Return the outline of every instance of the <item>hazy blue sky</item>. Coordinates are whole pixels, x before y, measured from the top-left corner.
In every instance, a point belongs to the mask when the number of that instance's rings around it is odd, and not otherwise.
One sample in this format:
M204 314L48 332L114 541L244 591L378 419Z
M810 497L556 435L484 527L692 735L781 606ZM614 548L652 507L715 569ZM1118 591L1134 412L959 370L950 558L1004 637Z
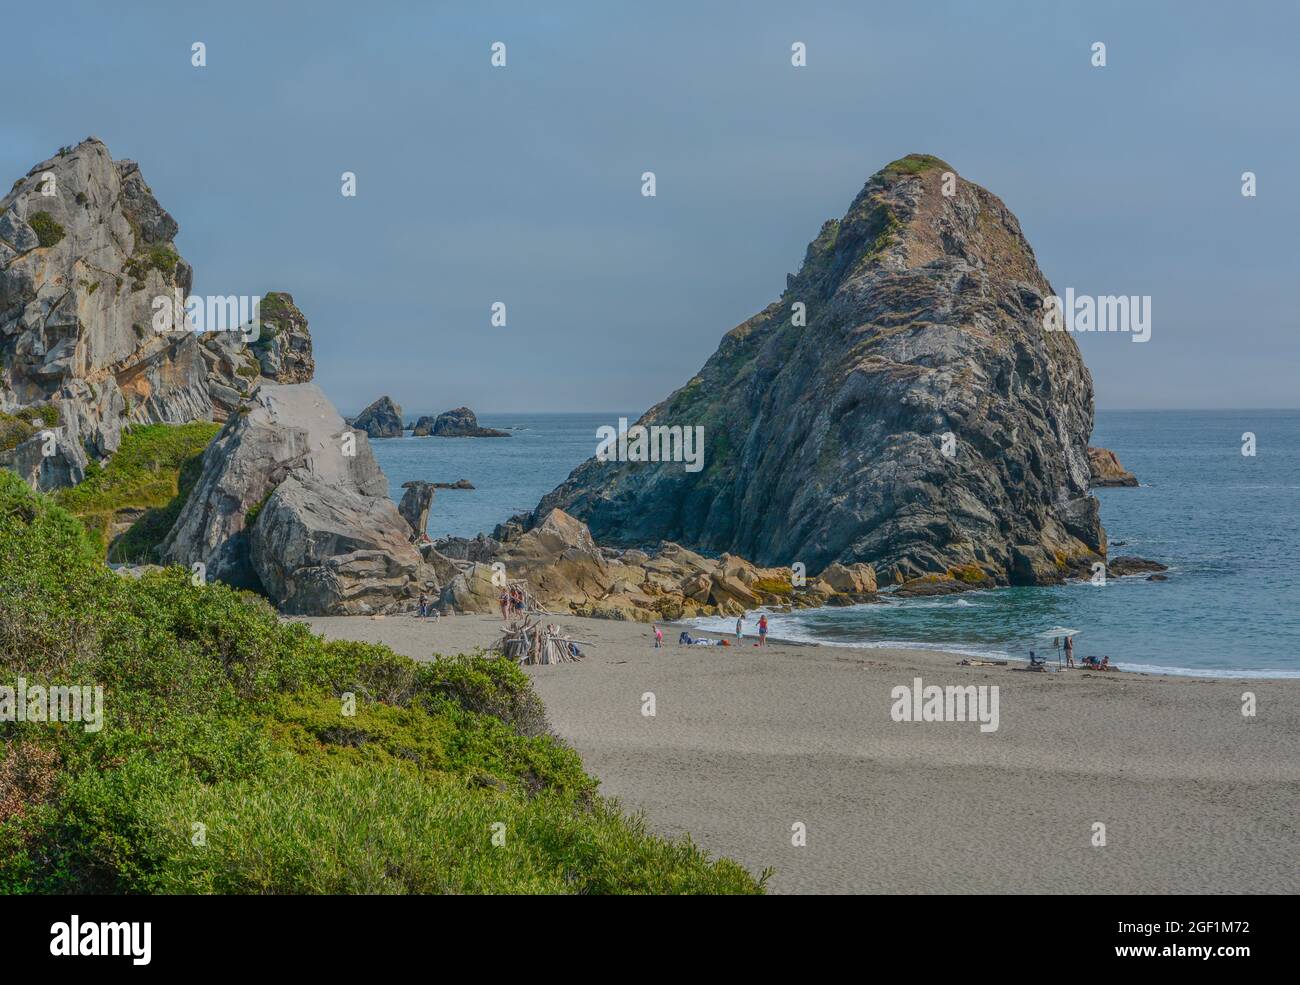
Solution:
M320 382L345 412L388 392L410 413L467 404L481 411L645 408L688 380L730 328L777 297L824 219L840 216L871 172L907 152L934 153L1003 198L1019 217L1045 272L1059 292L1152 295L1153 340L1138 345L1122 334L1082 338L1101 408L1297 406L1300 131L1297 122L1300 16L1290 3L1006 3L673 3L130 2L9 5L5 14L7 99L0 120L0 172L10 181L61 146L96 134L116 157L133 158L182 229L177 244L196 270L196 293L290 291L311 320ZM489 305L507 302L508 328L490 328ZM658 197L640 197L642 171L657 172ZM358 197L340 196L340 173L357 172ZM1241 197L1240 174L1257 172L1258 198ZM508 67L490 67L491 42L507 43ZM808 67L790 66L791 42L807 44ZM190 66L191 42L207 44L207 68ZM1092 42L1106 42L1108 67L1090 66Z

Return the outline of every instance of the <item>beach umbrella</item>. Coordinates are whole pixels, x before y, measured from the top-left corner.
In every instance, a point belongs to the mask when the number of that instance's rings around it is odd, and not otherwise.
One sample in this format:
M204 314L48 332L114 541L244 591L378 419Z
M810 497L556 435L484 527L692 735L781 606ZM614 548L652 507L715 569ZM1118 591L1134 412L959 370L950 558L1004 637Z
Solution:
M1051 638L1058 637L1079 635L1081 631L1079 630L1062 627L1056 627L1039 634L1041 638Z

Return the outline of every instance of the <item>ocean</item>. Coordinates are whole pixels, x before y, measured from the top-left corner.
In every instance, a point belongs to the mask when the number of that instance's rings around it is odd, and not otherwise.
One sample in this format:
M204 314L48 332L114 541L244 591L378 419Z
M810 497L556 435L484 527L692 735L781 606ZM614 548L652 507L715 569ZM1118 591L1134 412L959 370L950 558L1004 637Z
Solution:
M1054 587L1008 588L938 598L770 615L771 634L778 637L857 647L913 646L1024 660L1031 649L1056 657L1048 631L1062 627L1077 629L1076 655L1106 655L1124 669L1205 676L1300 676L1300 411L1099 411L1092 443L1112 449L1141 482L1140 488L1097 489L1112 555L1133 554L1167 563L1169 581L1151 583L1142 576ZM596 449L596 428L637 412L601 414L482 414L481 425L512 430L512 439L395 438L371 441L396 501L407 479L453 482L464 477L477 487L472 491L438 490L428 526L431 537L485 533L514 513L529 510ZM706 628L731 630L735 620L699 620ZM1256 455L1242 455L1244 433L1255 434Z

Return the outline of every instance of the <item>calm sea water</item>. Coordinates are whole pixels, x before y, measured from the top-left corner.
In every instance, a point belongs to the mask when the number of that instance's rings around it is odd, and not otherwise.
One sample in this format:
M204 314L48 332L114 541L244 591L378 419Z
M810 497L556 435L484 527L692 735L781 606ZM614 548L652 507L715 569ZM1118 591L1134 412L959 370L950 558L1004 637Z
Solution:
M1143 484L1138 488L1097 490L1113 555L1132 553L1170 565L1168 582L1148 582L1142 577L1112 579L1102 588L1087 583L1047 588L1012 588L940 598L770 616L773 636L852 646L921 646L1024 659L1030 648L1055 654L1043 633L1060 626L1079 630L1075 653L1107 655L1124 668L1210 675L1300 676L1300 411L1171 411L1167 412L1099 412L1093 442L1113 449ZM595 427L617 422L618 413L592 415L482 415L484 426L519 429L511 439L387 439L372 442L397 499L406 479L445 481L467 478L479 488L472 492L438 491L429 525L431 536L485 532L513 513L529 509L595 449ZM1242 456L1242 434L1257 435L1257 455ZM714 628L732 628L733 620L705 621Z

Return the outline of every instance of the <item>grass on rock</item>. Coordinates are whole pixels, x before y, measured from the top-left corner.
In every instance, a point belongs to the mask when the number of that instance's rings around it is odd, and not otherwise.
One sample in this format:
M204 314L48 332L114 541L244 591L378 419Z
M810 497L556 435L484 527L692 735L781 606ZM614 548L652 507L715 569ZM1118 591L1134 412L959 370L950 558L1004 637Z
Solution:
M104 467L92 463L83 482L55 494L59 504L82 520L99 546L107 552L110 531L116 514L121 510L140 509L147 511L113 548L113 561L152 561L152 548L160 543L170 529L200 471L202 453L222 426L211 422L194 422L183 425L154 424L135 427L123 434L121 446Z

